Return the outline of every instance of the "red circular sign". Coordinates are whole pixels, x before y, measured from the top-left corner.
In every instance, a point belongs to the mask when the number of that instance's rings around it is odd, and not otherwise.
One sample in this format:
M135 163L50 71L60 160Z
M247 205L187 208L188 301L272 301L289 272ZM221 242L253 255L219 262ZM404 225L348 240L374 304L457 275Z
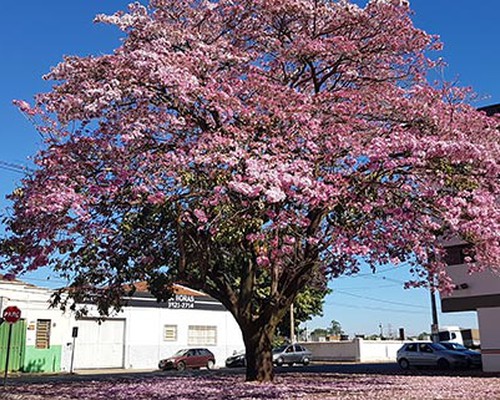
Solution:
M7 322L12 324L16 322L20 319L21 315L21 311L18 307L14 306L9 306L4 309L3 314L3 319Z

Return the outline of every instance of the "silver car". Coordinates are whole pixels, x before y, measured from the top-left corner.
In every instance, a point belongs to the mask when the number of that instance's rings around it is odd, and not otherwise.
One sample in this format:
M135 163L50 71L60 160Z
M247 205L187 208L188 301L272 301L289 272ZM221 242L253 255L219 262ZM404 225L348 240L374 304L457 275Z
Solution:
M467 367L470 362L466 355L457 351L447 349L439 343L421 342L406 343L397 351L397 361L402 369L407 369L411 366L428 366L437 367L441 369L447 369L451 367Z
M292 366L293 364L298 363L303 365L307 365L310 363L312 354L311 352L301 345L297 344L290 344L288 345L284 345L277 348L273 349L272 353L273 357L273 363L278 366L285 364Z
M481 353L473 350L471 350L460 344L452 342L440 342L440 344L448 349L460 352L468 358L469 364L472 367L482 367L482 362Z

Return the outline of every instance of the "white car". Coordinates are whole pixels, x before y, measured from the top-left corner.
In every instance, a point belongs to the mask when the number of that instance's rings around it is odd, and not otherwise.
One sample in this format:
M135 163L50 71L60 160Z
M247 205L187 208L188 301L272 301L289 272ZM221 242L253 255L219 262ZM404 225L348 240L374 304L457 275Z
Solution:
M447 369L451 367L468 367L470 363L469 358L464 354L458 351L450 350L438 343L424 342L413 342L404 344L397 352L397 361L402 369L407 369L413 366L424 366L437 367L441 369Z

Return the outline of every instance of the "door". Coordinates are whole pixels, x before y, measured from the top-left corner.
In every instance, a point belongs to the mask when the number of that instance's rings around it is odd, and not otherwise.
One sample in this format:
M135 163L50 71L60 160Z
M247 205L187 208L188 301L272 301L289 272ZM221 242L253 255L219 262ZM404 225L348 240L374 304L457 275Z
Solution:
M294 362L299 363L301 363L302 362L304 357L306 354L305 348L299 345L295 345L295 357Z
M199 349L195 349L191 350L193 353L192 361L191 362L193 367L199 368L205 366L205 357L203 356L203 352Z
M294 347L295 346L291 345L287 347L284 353L284 359L285 363L291 363L295 362L295 359L296 355L294 351Z
M76 325L79 329L78 336L75 341L74 358L74 369L120 368L124 368L124 350L125 320L119 319L109 319L99 323L94 319L76 321Z
M25 347L26 341L26 321L22 319L12 325L12 331L10 348L8 371L17 371L22 370L24 362ZM5 365L7 352L8 336L10 324L5 322L0 325L0 371L5 371Z
M428 365L426 366L438 364L437 363L436 356L434 352L434 351L430 345L426 343L421 343L423 344L419 344L419 365Z

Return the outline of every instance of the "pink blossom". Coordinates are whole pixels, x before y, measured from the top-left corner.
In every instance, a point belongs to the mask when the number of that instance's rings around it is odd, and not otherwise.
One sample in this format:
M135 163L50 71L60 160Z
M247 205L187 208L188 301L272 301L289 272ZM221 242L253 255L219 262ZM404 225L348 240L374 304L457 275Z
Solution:
M13 103L15 105L24 113L30 116L34 116L37 114L37 110L31 107L30 104L25 101L21 100L14 100Z
M269 265L270 263L270 261L268 257L263 255L259 255L256 260L258 265L261 267L265 267Z
M36 168L9 197L13 204L0 243L0 259L16 273L45 265L73 275L92 276L92 283L111 292L99 298L104 308L120 301L115 289L128 277L153 276L168 263L183 265L184 282L197 289L209 288L238 309L252 297L252 313L239 309L237 315L242 326L258 321L264 325L276 309L265 292L286 300L296 295L277 282L325 283L329 276L358 271L361 259L374 268L396 256L401 260L412 260L421 267L411 284L419 285L428 273L438 276L441 291L453 288L442 263L429 258L429 251L440 251L440 233L462 237L475 246L475 258L470 271L485 268L500 269L500 202L500 134L497 120L469 105L472 90L445 83L437 87L426 80L439 63L430 52L440 47L438 39L413 25L412 13L404 0L371 0L364 7L345 1L319 1L307 0L203 1L151 0L148 5L133 3L128 10L96 19L123 29L123 41L112 53L87 57L67 56L44 77L52 82L52 90L36 96L34 108L24 101L14 102L44 136L41 150L35 157ZM247 276L261 276L258 296L241 293L239 282ZM123 260L123 253L136 259L157 260L145 270ZM102 274L103 265L120 265L119 271L111 268Z
M199 209L195 209L193 212L196 217L200 223L204 224L208 222L208 218L206 214L203 210Z
M267 198L267 200L271 203L277 203L284 200L286 197L286 195L280 188L276 187L272 187L272 188L266 191L265 194Z
M149 203L154 204L161 204L165 201L166 197L164 193L160 192L155 192L155 193L148 195L147 200Z

